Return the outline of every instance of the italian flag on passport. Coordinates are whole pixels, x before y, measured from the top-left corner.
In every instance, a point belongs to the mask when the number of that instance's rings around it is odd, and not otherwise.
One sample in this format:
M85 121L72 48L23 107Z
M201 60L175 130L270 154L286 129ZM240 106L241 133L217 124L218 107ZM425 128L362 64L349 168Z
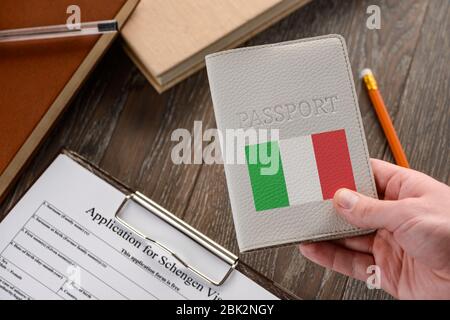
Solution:
M246 146L245 151L247 164L253 195L254 203L256 211L261 211L278 208L294 206L315 201L321 201L333 198L334 194L338 189L343 187L356 190L345 130L340 130L324 132L310 135ZM269 166L266 161L262 161L259 151L262 147L267 149L267 154L270 158L271 153L278 153L278 170L273 174L263 174L262 169Z

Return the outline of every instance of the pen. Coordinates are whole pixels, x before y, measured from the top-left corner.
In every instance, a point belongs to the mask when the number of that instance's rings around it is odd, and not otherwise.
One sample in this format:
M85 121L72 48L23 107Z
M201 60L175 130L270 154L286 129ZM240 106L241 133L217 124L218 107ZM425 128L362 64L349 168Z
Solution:
M375 77L370 69L363 69L360 75L363 80L376 113L386 137L394 158L397 164L403 167L409 168L409 164L407 160L406 156L399 139L390 117L385 104L378 87Z
M76 24L67 24L47 26L4 30L0 31L0 42L6 42L19 41L43 39L48 39L64 37L94 35L114 32L118 32L118 24L116 20L104 20L106 21L87 22Z

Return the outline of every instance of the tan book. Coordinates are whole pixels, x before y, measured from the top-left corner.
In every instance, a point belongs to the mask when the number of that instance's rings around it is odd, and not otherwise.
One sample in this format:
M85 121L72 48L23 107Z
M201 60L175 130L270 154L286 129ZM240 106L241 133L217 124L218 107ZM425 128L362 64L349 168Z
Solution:
M0 191L0 199L4 196L6 191L44 138L67 105L71 98L81 85L118 33L111 33L98 36L75 37L17 42L0 43ZM66 12L68 6L75 4L81 8L81 22L116 19L120 29L137 4L139 0L57 0L0 0L0 30L61 24L65 24L68 16Z
M204 66L204 59L205 55L222 50L235 47L244 42L257 33L268 27L311 0L142 0L122 31L126 50L131 58L158 92L162 92L194 73Z

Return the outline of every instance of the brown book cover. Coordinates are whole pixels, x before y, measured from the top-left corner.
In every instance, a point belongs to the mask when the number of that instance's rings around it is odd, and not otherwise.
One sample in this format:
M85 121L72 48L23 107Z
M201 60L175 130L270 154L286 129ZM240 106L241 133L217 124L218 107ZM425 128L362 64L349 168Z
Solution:
M192 74L204 66L204 57L208 54L237 46L256 34L309 2L309 0L163 0L142 0L122 32L126 51L135 63L158 92L164 91Z
M98 36L75 37L17 42L0 43L0 199L34 152L70 100L117 34L113 33ZM78 5L81 10L81 22L116 19L121 27L137 4L139 0L61 0L57 1L47 0L1 0L0 5L0 30L61 24L65 24L68 17L67 10L69 5Z

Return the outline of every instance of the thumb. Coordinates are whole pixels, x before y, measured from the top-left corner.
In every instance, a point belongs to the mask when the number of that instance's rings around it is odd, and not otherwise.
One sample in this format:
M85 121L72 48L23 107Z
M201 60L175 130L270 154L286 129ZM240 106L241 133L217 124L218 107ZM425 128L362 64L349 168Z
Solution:
M341 216L351 224L363 229L386 229L392 232L412 216L412 210L408 210L409 205L403 200L399 200L391 201L375 199L347 189L339 189L334 196L334 206L338 214Z

